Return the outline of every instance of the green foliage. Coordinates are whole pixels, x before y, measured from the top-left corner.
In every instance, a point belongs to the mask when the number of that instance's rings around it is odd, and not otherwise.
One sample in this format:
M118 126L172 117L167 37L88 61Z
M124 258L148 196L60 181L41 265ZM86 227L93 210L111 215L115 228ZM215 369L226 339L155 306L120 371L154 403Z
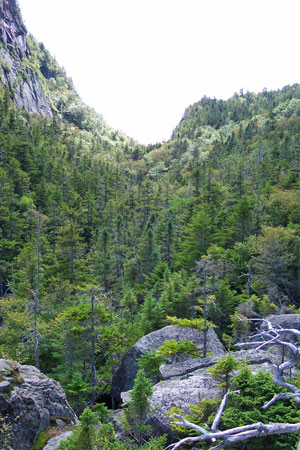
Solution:
M268 372L259 371L255 376L246 365L243 365L238 374L232 378L232 385L231 389L238 392L230 395L219 426L220 430L224 430L258 422L267 423L295 423L299 422L299 412L296 404L290 400L276 402L264 412L261 407L277 393L281 392L282 388L274 385L272 375ZM287 435L286 434L278 435L263 436L245 440L244 442L233 447L229 447L230 449L236 448L240 450L262 450L268 448L288 450L296 450L299 439L299 433ZM201 426L211 425L219 404L219 400L213 400L204 399L196 405L190 405L190 414L185 416L186 419ZM183 427L175 427L177 431L186 435L193 435L196 433ZM176 413L182 415L183 411L173 409L169 414ZM209 444L203 443L203 449L209 449ZM233 366L231 364L226 364L228 369Z
M107 407L105 403L98 403L94 405L93 406L93 411L95 411L98 416L98 417L102 424L103 423L107 422L111 414L111 412Z
M112 423L102 423L100 426L98 431L96 431L97 415L88 408L86 408L80 417L81 423L74 430L71 436L70 436L59 444L58 450L128 450L128 448L138 450L163 450L166 442L165 435L158 438L151 438L145 444L140 446L133 440L128 439L124 443L116 437L113 425Z
M173 340L166 340L163 345L156 350L151 350L143 355L138 359L138 363L139 367L144 368L146 372L149 377L154 377L158 375L159 367L160 365L165 363L169 358L175 359L183 355L188 355L194 358L199 358L201 351L193 342L189 340L178 341L171 339Z
M165 448L166 442L166 437L164 436L162 436L158 438L150 438L150 440L144 445L140 447L137 447L137 450L162 450Z
M202 255L205 254L211 242L211 230L212 226L211 219L210 215L203 209L192 216L184 231L186 236L182 243L182 251L179 255L179 260L182 266L189 269L193 268L196 260L199 260Z
M236 309L237 313L245 317L252 318L259 316L264 317L271 314L275 313L276 309L276 304L272 303L267 295L263 295L261 298L254 294L253 293L247 301L240 304Z
M190 414L185 415L183 410L179 408L174 407L167 413L170 417L174 414L182 415L188 420L196 424L200 425L207 424L212 424L214 416L218 408L219 404L219 400L204 399L195 405L190 405ZM188 430L188 433L186 427L178 425L170 425L174 431L184 435L197 435L197 433L192 430Z
M165 363L167 361L168 357L158 353L158 351L154 350L150 350L150 351L146 353L139 358L138 359L138 363L139 367L144 369L149 377L154 377L158 375L159 367L160 365Z
M196 281L194 275L188 277L186 272L182 270L178 272L171 273L169 269L167 269L164 274L162 282L160 286L160 296L159 301L163 306L164 310L167 315L175 315L182 318L187 315L189 310L192 311L194 300L195 302L195 291ZM155 291L155 286L151 289Z
M140 422L144 421L150 404L149 399L153 392L153 383L147 378L143 369L140 369L138 372L134 381L134 384L130 394L131 399L130 406L134 411L137 417Z
M144 334L147 334L158 329L162 328L165 324L165 314L164 310L163 305L159 302L152 296L149 293L145 298L144 303L140 309L140 325L142 328Z
M67 395L76 411L80 411L84 404L86 395L88 392L88 383L82 378L81 374L77 373L73 373L71 374L67 374L68 378L68 382L66 382L65 389Z
M126 450L130 449L141 450L163 450L166 443L166 437L162 436L158 438L151 438L148 442L141 446L137 445L134 441L126 441L126 443L121 442L120 440L116 438L112 423L110 423L101 425L97 436L96 443L96 449L107 450Z
M114 430L112 423L108 423L106 424L102 424L97 435L96 443L96 447L97 449L106 450L127 450L127 446L119 440L116 438Z
M257 270L257 276L256 276L259 292L267 292L271 301L277 304L281 302L286 302L283 285L289 286L291 284L290 273L291 268L296 266L297 260L297 252L296 252L298 241L297 230L293 228L273 227L266 226L262 228L262 234L252 241L253 249L257 254L253 259L254 264Z
M257 375L253 375L250 370L245 367L240 372L233 380L234 383L233 388L241 391L239 394L233 394L230 398L227 406L222 417L222 422L224 429L262 421L264 423L272 423L280 422L295 423L299 421L299 412L295 403L291 401L284 401L276 402L263 413L262 408L264 403L272 398L274 394L278 393L281 389L275 386L273 380L272 375L268 372L258 372ZM245 449L255 449L260 450L268 448L296 449L299 439L299 435L294 434L292 435L278 435L251 439L245 443Z
M33 364L32 334L33 322L31 307L35 295L37 276L37 263L35 243L37 211L41 211L42 221L40 253L40 308L38 319L40 362L43 370L61 381L79 413L90 397L93 341L96 373L96 395L109 394L112 377L124 354L139 337L167 325L166 314L174 326L189 326L205 331L204 314L209 321L206 326L217 326L217 332L226 335L228 344L235 338L248 335L249 327L245 322L229 321L236 311L244 317L261 317L276 312L284 305L299 306L299 252L300 122L299 109L300 85L288 86L280 91L235 95L227 101L205 98L188 108L170 141L144 148L106 125L102 118L81 102L70 80L42 44L28 36L29 59L24 56L18 78L19 83L29 76L28 67L37 74L53 106L54 118L49 119L18 110L13 105L8 91L0 86L0 333L1 357ZM204 282L195 271L195 261L211 263ZM161 356L150 354L141 363L142 367L157 369ZM105 290L96 298L95 311L91 314L90 293L92 288Z
M133 315L136 309L137 305L137 298L135 294L134 289L130 288L129 288L127 289L126 289L120 303L122 307L126 308L126 309L128 312L131 319L132 321L133 319Z
M204 331L205 327L204 326L204 320L203 318L189 319L182 319L175 317L168 316L167 319L173 324L177 327L189 327L197 329L199 331ZM208 323L207 326L213 326L213 325Z
M60 450L93 450L96 442L96 435L95 426L98 420L97 414L87 407L85 409L80 417L80 425L75 428L72 434L66 441L62 441L57 448Z
M230 383L230 376L234 373L232 372L241 366L236 360L233 354L229 354L222 358L211 368L207 369L207 373L208 372L216 379L221 382L218 387L224 387L227 391L229 387Z
M42 431L41 431L38 436L34 444L34 450L42 450L46 445L49 439L49 435L47 431L48 431L47 429Z
M196 344L189 340L187 340L177 341L173 339L171 340L166 340L162 346L160 346L157 352L158 356L162 355L169 356L185 355L189 355L195 358L198 358L199 356L200 351Z
M198 419L201 423L212 423L212 417L216 411L219 404L219 400L202 399L197 405L191 405L190 407L190 411L192 415L197 415Z
M241 299L237 295L236 291L232 290L230 286L226 280L225 281L221 280L218 284L215 295L212 302L209 298L208 301L208 310L209 318L222 330L227 328L230 323L230 317L235 311L235 309Z
M151 427L147 422L148 416L150 412L149 408L150 404L149 399L153 392L153 384L150 379L146 377L145 371L140 368L135 378L133 387L130 393L131 400L124 412L123 421L123 426L138 443L141 443L151 436Z

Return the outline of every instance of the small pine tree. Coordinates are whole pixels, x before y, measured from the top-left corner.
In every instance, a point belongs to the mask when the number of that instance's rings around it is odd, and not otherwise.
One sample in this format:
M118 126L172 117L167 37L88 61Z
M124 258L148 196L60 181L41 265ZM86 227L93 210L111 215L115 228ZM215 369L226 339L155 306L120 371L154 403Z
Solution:
M147 419L150 405L149 398L152 394L153 390L153 384L150 379L147 378L144 370L140 369L137 374L132 391L130 393L131 400L129 403L128 407L124 412L123 424L125 429L129 432L130 436L133 437L136 442L140 444L145 441L149 437L151 430L151 426L147 424Z
M97 414L92 411L88 406L84 411L80 417L81 422L80 431L77 444L79 449L86 450L92 450L96 439L95 426L98 420Z
M127 288L124 293L123 297L121 300L121 306L125 308L129 313L129 316L130 318L132 322L134 314L137 304L137 298L135 294L134 289L130 288Z
M147 378L144 370L140 368L135 379L133 388L130 394L131 400L130 404L135 411L137 417L140 422L145 421L150 404L148 399L152 395L153 391L153 384L150 379Z
M207 370L216 380L221 381L221 382L218 387L224 387L227 391L229 387L230 381L230 377L233 373L233 371L239 367L239 364L235 358L232 354L228 354L228 355L218 361L215 366Z
M144 334L147 334L158 329L162 328L165 324L165 313L162 304L149 294L145 298L144 304L141 306L140 313L140 324Z
M95 427L98 420L97 414L87 407L83 412L80 418L81 424L77 427L75 429L71 436L66 440L60 443L56 450L93 450L96 442L96 434Z

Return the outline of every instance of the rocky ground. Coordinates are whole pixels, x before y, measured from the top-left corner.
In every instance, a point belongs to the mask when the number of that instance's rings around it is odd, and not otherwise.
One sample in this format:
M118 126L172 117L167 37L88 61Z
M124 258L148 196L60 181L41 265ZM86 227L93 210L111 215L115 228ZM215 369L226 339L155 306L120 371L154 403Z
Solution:
M73 424L77 422L77 417L68 403L64 392L58 382L49 378L43 374L33 366L19 365L11 361L0 359L0 408L1 414L4 420L1 427L8 427L8 432L0 434L0 448L4 445L4 438L8 439L8 443L5 443L15 450L30 450L40 432L51 425L59 429L62 423L67 424Z
M168 413L172 407L181 408L185 413L189 412L190 405L197 403L205 398L213 399L222 397L224 390L218 387L219 382L207 371L208 368L214 366L226 353L214 330L210 329L208 335L208 351L214 355L201 359L188 358L177 362L172 362L160 366L158 378L151 399L151 409L156 409L151 418L151 423L156 433L166 433L171 437L170 424ZM203 344L203 333L193 329L185 328L176 328L169 326L149 334L140 339L125 356L119 369L114 379L114 390L116 401L120 399L125 403L129 400L129 390L133 387L134 378L138 369L137 358L152 349L157 349L165 340L174 339L178 341L186 339L190 339L201 348ZM282 348L273 348L269 350L241 350L233 353L238 362L246 361L254 374L261 370L267 370L274 374L276 368L282 361ZM269 320L275 325L282 328L295 328L300 330L300 315L294 314L270 316ZM263 328L264 324L257 324Z
M66 425L77 424L77 418L67 401L64 393L59 383L47 377L33 366L20 365L11 361L0 359L0 408L1 414L5 421L2 428L6 425L10 427L8 433L0 433L0 447L4 447L4 435L8 436L7 448L27 450L31 449L39 433L51 425L58 428L43 450L54 450L62 439L66 439L71 432ZM205 398L221 398L224 392L207 369L214 366L218 360L226 355L225 349L214 331L210 329L208 333L208 351L212 356L200 359L186 357L179 361L174 360L160 366L153 392L151 399L151 409L155 411L151 417L151 423L156 434L167 433L171 439L174 436L170 428L168 413L172 407L177 407L188 413L190 404L195 404ZM136 343L125 356L113 380L113 393L117 402L123 402L124 407L129 398L129 392L132 387L138 368L137 359L143 354L152 349L157 349L167 340L174 339L178 341L190 339L201 349L203 345L203 333L190 328L168 326L145 336ZM234 352L235 357L239 362L246 361L254 373L260 370L267 370L274 374L277 365L281 363L283 355L281 349L269 351L252 349ZM292 315L272 316L268 319L278 327L300 329L300 315ZM118 416L122 413L122 409L115 413L112 420L118 430Z

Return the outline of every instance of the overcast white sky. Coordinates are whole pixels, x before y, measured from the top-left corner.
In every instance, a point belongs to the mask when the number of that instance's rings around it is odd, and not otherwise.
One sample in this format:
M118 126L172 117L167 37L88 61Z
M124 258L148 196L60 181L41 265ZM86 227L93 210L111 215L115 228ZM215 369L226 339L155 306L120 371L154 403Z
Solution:
M275 89L300 81L299 34L300 0L18 0L29 32L45 45L72 78L81 98L101 114L110 125L121 130L142 143L153 143L168 139L181 118L186 107L199 100L203 95L219 98L228 98L241 89L258 92L264 88Z

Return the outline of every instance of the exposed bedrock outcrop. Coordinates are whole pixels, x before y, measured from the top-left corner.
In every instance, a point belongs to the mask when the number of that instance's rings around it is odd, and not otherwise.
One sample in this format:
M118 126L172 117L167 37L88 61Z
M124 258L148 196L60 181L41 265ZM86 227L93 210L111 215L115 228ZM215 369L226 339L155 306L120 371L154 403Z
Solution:
M121 398L120 394L131 389L138 370L138 366L137 359L144 354L152 349L158 349L167 340L175 339L176 341L189 340L193 341L201 350L203 346L204 334L194 329L186 327L179 327L167 326L145 336L136 342L136 343L127 353L124 357L120 366L113 379L112 386L112 393L116 402L120 402ZM224 348L213 329L209 329L207 335L207 350L216 356L224 356L225 352Z
M151 423L156 432L170 434L170 422L168 414L172 407L181 408L185 413L189 413L189 408L191 404L196 404L201 400L206 398L213 399L221 398L225 391L218 387L219 382L213 378L211 374L207 372L208 368L213 366L223 356L219 356L196 360L190 358L181 363L167 364L161 366L160 371L163 380L155 385L151 401L151 408L156 409L155 413L151 416ZM242 350L233 354L239 362L246 361L254 374L261 370L268 370L272 373L275 373L276 364L278 360L277 355L265 351L247 350Z
M300 314L283 314L279 315L273 315L266 317L267 320L271 322L272 326L276 328L278 327L284 329L296 329L300 332ZM282 333L282 335L283 339L287 340L290 342L297 342L298 340L297 336L289 333ZM262 330L266 330L268 325L264 322L261 323L261 328Z
M35 69L30 62L30 51L27 44L26 39L27 32L21 17L20 12L15 0L3 0L0 4L0 41L1 45L0 52L0 78L1 84L7 87L13 99L15 104L19 109L24 108L29 112L34 112L47 117L52 117L52 107L43 90L41 81Z
M52 438L48 441L46 446L42 449L45 450L55 450L61 442L67 439L72 433L73 432L69 431L67 432L61 433L61 434Z
M272 315L265 318L270 321L274 327L288 328L289 329L294 328L300 330L300 314L282 314L278 315ZM263 327L265 326L263 323Z
M215 365L219 359L225 356L224 348L213 330L209 330L208 341L208 351L212 352L214 356L200 359L187 358L178 362L167 363L159 367L159 381L155 384L151 401L151 409L156 410L151 416L151 422L155 433L167 433L171 439L175 437L170 429L170 422L168 413L172 407L180 408L187 414L191 404L196 404L205 398L214 399L221 398L225 390L218 387L218 383L206 369ZM174 339L179 340L190 339L201 347L203 343L203 334L189 328L182 328L166 327L145 336L139 340L125 356L120 367L114 379L115 384L114 389L115 398L119 401L120 397L124 403L130 401L129 391L132 387L135 375L138 369L137 358L149 350L158 348L166 339ZM260 370L266 370L274 374L277 366L281 363L283 358L289 358L282 351L281 345L260 350L252 349L234 352L234 357L239 361L247 362L252 372L256 373ZM284 328L294 328L300 330L300 315L294 314L271 316L267 318L274 326ZM266 325L258 324L258 328Z
M7 437L9 446L15 450L30 450L32 447L39 433L44 429L50 426L51 421L62 417L66 422L73 423L77 423L77 417L68 403L64 392L58 382L49 378L43 374L33 366L21 365L6 360L0 359L0 376L1 382L9 382L9 387L6 392L0 394L0 409L1 413L9 427L8 431L0 434L0 447L2 447L5 437Z

